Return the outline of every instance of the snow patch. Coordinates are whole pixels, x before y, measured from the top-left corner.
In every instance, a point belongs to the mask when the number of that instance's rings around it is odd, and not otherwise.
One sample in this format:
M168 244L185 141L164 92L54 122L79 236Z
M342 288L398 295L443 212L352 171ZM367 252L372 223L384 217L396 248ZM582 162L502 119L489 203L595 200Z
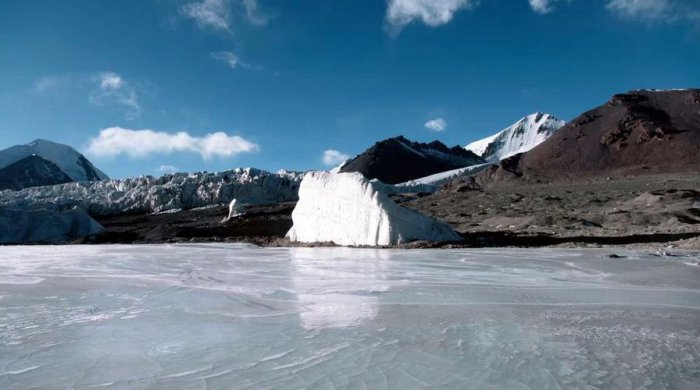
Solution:
M492 163L497 162L508 157L521 153L527 152L550 137L563 126L566 125L564 121L558 119L551 115L542 113L534 113L523 118L514 124L491 136L468 144L465 148L471 151Z
M290 240L309 243L318 242L332 242L339 245L350 246L369 246L394 245L417 240L440 241L456 241L461 239L449 225L436 219L424 215L416 211L404 208L395 203L374 184L358 173L346 173L310 172L305 175L299 190L299 200L292 214L293 226L287 235Z

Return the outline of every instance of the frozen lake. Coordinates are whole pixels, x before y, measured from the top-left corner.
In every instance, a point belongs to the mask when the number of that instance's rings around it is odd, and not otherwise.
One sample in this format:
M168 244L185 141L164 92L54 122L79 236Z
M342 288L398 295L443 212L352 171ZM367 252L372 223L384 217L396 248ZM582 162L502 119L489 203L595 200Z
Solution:
M368 250L335 248L307 249L259 249L245 245L211 245L0 247L0 389L107 388L129 389L354 388L434 388L511 389L610 388L697 389L700 383L700 269L697 257L658 257L645 252L613 251L627 258L609 259L610 250Z

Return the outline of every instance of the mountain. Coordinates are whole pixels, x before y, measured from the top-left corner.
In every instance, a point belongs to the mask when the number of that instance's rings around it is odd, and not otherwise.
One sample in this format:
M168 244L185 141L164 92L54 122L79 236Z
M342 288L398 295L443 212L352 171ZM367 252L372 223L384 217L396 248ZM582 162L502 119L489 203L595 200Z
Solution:
M17 145L0 151L0 168L3 168L28 157L35 155L54 164L66 175L73 181L86 181L109 180L108 176L96 168L81 154L69 146L41 139L38 139L30 143L23 145ZM57 178L56 183L60 183Z
M33 155L20 160L0 169L0 190L10 189L15 191L30 187L67 183L73 180L67 175L55 164L36 155Z
M437 140L430 143L423 143L413 142L400 136L378 142L373 146L343 165L339 172L359 172L369 179L377 179L388 184L396 184L438 173L455 169L484 163L484 160L472 152L457 146L450 148Z
M478 141L473 142L467 145L465 149L469 150L480 156L489 162L497 162L503 159L519 153L527 152L550 137L566 123L549 114L541 113L536 113L527 116L521 119L512 125L493 135Z
M583 177L618 176L657 173L697 172L700 168L700 89L680 90L638 90L613 96L608 102L575 118L546 141L523 155L512 157L506 166L502 163L499 170L534 179L577 179Z

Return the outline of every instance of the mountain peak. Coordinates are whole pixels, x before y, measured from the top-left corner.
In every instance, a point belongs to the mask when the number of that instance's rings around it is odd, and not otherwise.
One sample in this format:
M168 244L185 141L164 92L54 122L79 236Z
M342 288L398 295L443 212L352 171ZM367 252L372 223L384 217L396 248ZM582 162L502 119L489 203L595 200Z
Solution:
M491 136L485 138L468 144L465 149L469 150L480 156L490 162L496 162L516 154L525 152L531 149L551 136L566 123L547 113L537 112L529 115L522 118L512 125Z
M423 143L411 141L401 136L386 139L378 142L361 154L352 159L342 166L339 172L359 172L369 179L377 179L389 184L395 184L445 171L483 163L484 161L473 153L458 146L450 148L438 140L428 143Z

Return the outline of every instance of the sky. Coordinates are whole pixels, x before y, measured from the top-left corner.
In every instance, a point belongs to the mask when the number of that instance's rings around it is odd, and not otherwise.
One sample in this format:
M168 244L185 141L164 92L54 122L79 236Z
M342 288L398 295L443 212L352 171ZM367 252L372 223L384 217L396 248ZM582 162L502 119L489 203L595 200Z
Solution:
M438 139L450 146L463 145L494 133L532 112L546 112L566 121L608 100L613 94L641 88L700 88L700 0L95 0L1 0L0 15L0 149L41 138L72 145L112 178L177 171L214 171L251 166L272 171L324 169L357 154L382 139L399 135L422 142Z

